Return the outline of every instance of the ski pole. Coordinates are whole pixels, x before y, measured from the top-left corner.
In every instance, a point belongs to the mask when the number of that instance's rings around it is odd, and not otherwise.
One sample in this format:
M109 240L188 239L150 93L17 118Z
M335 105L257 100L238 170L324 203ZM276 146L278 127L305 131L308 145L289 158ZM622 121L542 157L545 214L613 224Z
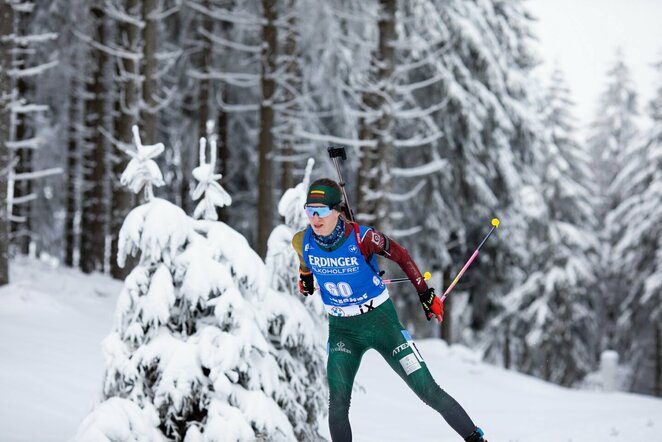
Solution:
M455 278L451 284L444 293L441 298L442 304L449 294L468 268L478 255L480 249L495 229L499 227L500 222L498 218L493 218L491 222L492 224L492 228L488 233L463 267L459 273Z
M338 162L338 157L342 160L347 160L346 152L344 147L335 147L331 146L327 149L330 157L334 163L337 173L339 180L339 184L341 188L344 198L345 203L349 214L350 221L354 222L353 212L351 209L345 188L345 183L343 180Z
M390 284L402 282L409 281L409 278L405 277L401 278L387 279L382 280L386 284ZM430 272L426 272L422 275L426 281L430 279L431 278L431 274Z
M401 282L409 281L409 278L405 277L402 278L386 279L382 281L386 284L400 283ZM430 279L431 277L431 273L426 271L423 275L423 276L426 281ZM318 291L320 287L315 287L315 290Z

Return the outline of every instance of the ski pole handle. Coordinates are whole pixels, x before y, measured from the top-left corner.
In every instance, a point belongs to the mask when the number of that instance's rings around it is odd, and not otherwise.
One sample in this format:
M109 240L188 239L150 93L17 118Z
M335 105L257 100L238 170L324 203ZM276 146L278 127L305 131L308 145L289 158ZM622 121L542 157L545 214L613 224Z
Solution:
M499 227L500 222L498 218L492 218L492 227L491 229L473 253L469 259L465 264L459 273L455 278L451 284L444 293L441 298L442 304L452 290L466 271L470 265L475 259L478 255L480 249L495 229Z

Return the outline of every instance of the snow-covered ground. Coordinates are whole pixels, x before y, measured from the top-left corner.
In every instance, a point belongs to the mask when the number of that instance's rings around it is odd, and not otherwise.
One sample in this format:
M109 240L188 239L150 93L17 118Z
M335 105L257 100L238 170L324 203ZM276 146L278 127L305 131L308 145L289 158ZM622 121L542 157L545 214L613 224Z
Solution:
M11 285L0 289L0 442L26 441L31 442L66 441L73 436L80 421L93 407L99 396L104 366L100 343L112 326L114 304L122 284L100 275L86 276L66 268L54 268L43 262L21 260L12 263ZM465 407L477 424L484 428L491 442L605 442L662 441L662 400L629 394L581 391L563 388L480 362L471 351L461 347L447 347L442 341L418 341L419 347L437 381ZM367 352L357 378L360 389L354 394L351 415L355 442L417 441L456 441L460 440L436 413L420 402L388 367L376 352Z
M116 298L123 284L101 275L85 276L79 272L64 268L54 268L43 262L25 260L12 263L10 276L11 284L0 289L0 442L21 441L29 442L64 441L73 436L80 420L88 413L100 394L104 363L99 342L111 329Z

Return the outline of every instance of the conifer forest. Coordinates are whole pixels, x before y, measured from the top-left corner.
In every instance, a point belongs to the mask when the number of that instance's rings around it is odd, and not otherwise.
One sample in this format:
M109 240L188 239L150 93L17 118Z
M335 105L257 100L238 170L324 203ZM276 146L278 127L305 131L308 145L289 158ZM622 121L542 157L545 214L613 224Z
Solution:
M120 360L129 348L141 357L179 347L177 334L191 336L208 366L229 364L227 345L249 345L264 350L251 358L251 370L299 379L305 367L323 380L324 363L309 329L324 327L325 317L319 305L291 306L290 298L299 298L297 262L289 244L292 234L308 225L303 210L304 187L315 178L339 179L327 147L344 146L348 158L339 164L355 219L383 232L405 247L440 294L448 287L498 216L501 223L447 300L442 325L426 321L411 284L395 284L389 290L404 324L419 337L437 338L478 349L490 363L566 386L579 386L598 369L602 352L617 351L623 368L622 390L662 397L662 63L655 59L659 82L656 96L641 98L622 53L615 53L589 129L579 131L571 92L561 68L542 80L532 73L540 61L532 14L523 0L1 0L0 9L0 285L9 284L13 260L25 256L125 281L116 330L103 345ZM282 417L264 423L265 433L283 431L299 440L316 440L317 428L310 423L324 405L323 384L291 381L289 393L279 398ZM205 412L193 401L154 398L163 433L179 441L185 432L181 413L212 428L230 418L224 402L214 395ZM139 379L117 365L107 367L104 396L132 399L155 394L148 377L162 369L154 366ZM212 378L216 392L231 388L204 371L192 373L190 397L210 398L200 374ZM232 390L237 401L262 401L249 391ZM401 276L399 267L380 261L389 279ZM167 327L174 335L148 335L152 327ZM226 309L253 312L240 321ZM239 383L252 372L236 368Z

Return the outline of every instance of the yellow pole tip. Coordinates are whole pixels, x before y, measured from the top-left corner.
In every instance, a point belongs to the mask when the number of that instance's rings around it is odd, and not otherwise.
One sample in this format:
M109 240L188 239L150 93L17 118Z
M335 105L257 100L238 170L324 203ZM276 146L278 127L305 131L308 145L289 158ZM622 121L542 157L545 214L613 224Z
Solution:
M493 226L498 228L500 224L500 220L497 218L493 218L491 222Z
M424 276L424 280L429 280L431 277L432 276L430 272L425 272L423 276Z

